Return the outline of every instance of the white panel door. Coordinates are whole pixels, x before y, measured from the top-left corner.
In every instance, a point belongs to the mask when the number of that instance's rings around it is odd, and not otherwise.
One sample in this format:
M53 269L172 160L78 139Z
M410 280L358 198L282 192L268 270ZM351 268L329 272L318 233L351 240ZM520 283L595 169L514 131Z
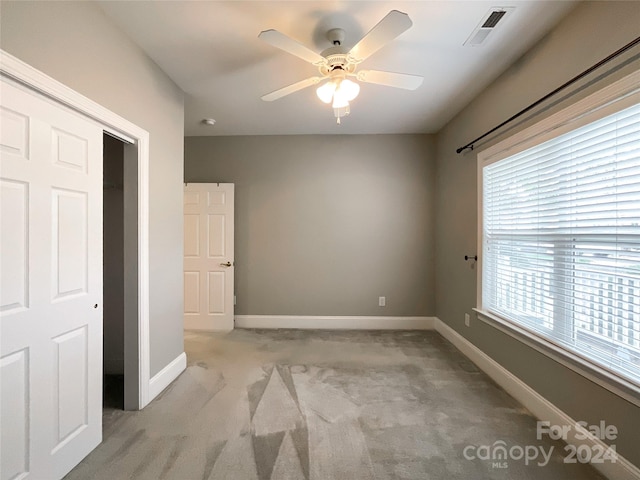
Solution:
M60 479L101 442L102 377L102 128L97 124L54 103L3 79L0 85L0 351L1 402L0 479Z
M184 314L185 328L203 330L231 330L234 326L234 184L222 183L189 183L184 190Z

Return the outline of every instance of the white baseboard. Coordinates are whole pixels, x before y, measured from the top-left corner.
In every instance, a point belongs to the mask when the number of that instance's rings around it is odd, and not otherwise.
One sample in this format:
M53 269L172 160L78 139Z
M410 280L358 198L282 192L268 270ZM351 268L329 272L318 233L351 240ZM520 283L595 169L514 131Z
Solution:
M186 355L184 352L179 355L159 372L150 379L149 386L149 402L153 400L158 395L172 382L186 369L187 359Z
M577 422L546 399L446 324L436 317L434 321L434 329L451 343L489 376L508 393L524 406L536 417L540 420L549 421L551 425L561 425L574 426ZM608 478L618 480L640 480L640 469L620 455L618 453L616 462L593 463L592 465ZM605 449L609 447L601 440L593 436L582 439L577 438L575 428L571 428L568 434L567 443L575 446L586 445L590 450L597 446Z
M236 315L235 320L235 328L296 329L336 329L371 330L429 330L434 328L435 317L403 317L381 316L300 316L278 315Z

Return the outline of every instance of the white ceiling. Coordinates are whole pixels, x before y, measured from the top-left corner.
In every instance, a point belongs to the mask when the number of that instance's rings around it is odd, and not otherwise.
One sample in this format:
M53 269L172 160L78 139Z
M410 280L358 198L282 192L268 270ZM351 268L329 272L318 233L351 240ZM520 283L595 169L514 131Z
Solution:
M443 1L149 1L100 1L101 8L185 91L185 135L190 136L225 135L431 133L438 131L478 93L554 26L576 3L568 1L460 1ZM370 84L362 84L360 96L352 102L350 115L337 126L330 105L321 104L312 87L273 102L263 102L260 96L318 73L315 67L260 40L257 36L262 30L276 29L319 52L330 46L324 35L328 29L339 27L346 31L345 46L352 46L393 8L408 13L414 26L364 62L362 68L424 75L425 81L416 91L410 91ZM491 8L497 6L516 6L480 47L466 47L462 45ZM215 126L203 125L203 118L215 118Z

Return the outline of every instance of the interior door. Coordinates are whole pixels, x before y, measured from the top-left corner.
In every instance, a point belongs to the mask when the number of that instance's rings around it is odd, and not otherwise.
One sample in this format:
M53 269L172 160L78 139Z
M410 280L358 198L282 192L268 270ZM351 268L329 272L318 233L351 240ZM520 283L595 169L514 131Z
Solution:
M0 87L0 249L0 320L1 434L0 441L0 479L57 479L62 477L101 442L102 428L102 129L98 124L3 78Z
M189 183L184 190L184 321L186 329L211 330L231 330L234 326L234 184L224 183Z

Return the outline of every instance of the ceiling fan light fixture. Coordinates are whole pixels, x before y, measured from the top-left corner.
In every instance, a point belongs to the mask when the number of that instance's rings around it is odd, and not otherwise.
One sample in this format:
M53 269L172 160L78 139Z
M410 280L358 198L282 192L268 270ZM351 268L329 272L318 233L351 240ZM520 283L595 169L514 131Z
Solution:
M337 87L335 82L331 81L324 84L317 88L316 92L318 97L323 103L330 104L332 100Z
M360 89L359 84L343 77L339 78L335 78L330 81L325 83L316 89L316 94L322 102L332 105L337 123L340 124L340 118L349 114L350 110L349 102L353 100L358 96Z
M338 95L337 92L334 96L332 106L334 109L339 108L348 107L349 103L347 99L341 95Z
M339 95L343 97L348 101L354 100L358 96L360 89L360 85L348 79L344 79L340 84L338 89L335 94L336 96Z

